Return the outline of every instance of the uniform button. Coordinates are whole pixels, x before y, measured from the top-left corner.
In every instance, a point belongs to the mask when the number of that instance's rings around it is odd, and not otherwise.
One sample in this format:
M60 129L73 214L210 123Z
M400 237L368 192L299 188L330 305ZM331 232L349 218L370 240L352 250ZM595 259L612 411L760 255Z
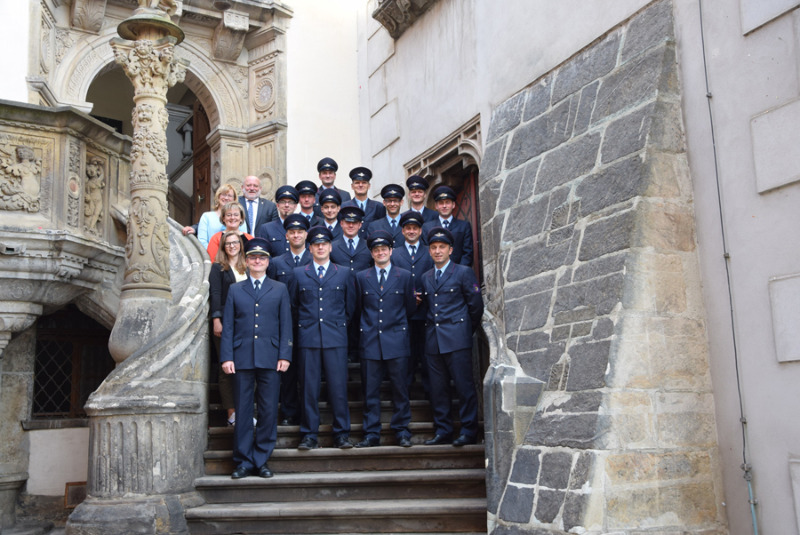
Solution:
M383 312L382 309L378 309L380 310L378 311L382 313Z
M254 339L257 339L258 337L258 335L256 335L255 334Z
M322 318L320 318L321 323L324 319Z
M255 323L254 328L258 328L258 324L256 324Z
M382 320L379 320L380 323L382 323Z
M257 312L255 315L255 317L258 317L259 316Z
M321 313L323 310L321 307L320 309L319 309Z
M438 313L434 315L436 316L434 317L438 317Z
M440 325L437 323L434 325L437 327Z
M320 299L321 302L323 299L323 297L318 298Z
M260 305L257 303L254 305L257 307Z
M382 334L382 331L379 330L379 334Z
M433 306L438 306L438 303L437 303Z

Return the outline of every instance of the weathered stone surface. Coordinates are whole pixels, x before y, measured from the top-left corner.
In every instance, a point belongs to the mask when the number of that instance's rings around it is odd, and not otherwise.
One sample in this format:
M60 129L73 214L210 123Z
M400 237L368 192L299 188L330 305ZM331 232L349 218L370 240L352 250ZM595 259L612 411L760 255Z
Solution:
M594 307L588 306L586 307L581 307L566 311L559 311L554 316L554 320L555 324L560 324L576 322L577 321L593 319L596 315Z
M609 422L607 417L596 414L584 414L579 414L544 416L537 415L532 423L531 428L525 438L525 443L536 446L546 446L555 447L560 446L581 449L595 449L602 448L605 442L605 435L608 431Z
M556 103L590 83L608 74L616 65L620 39L619 33L613 33L598 44L590 47L559 69L554 81L552 101Z
M551 247L542 242L533 242L533 243L516 248L511 255L507 278L511 282L542 274L571 263L571 242L562 242Z
M571 335L573 338L577 337L586 336L591 334L592 328L592 322L582 322L573 325Z
M552 86L552 80L550 74L528 89L526 96L526 101L523 120L527 121L545 112L550 105L550 101Z
M570 126L573 119L570 113L570 101L565 101L560 104L545 114L521 126L514 131L507 151L505 163L506 168L510 169L532 160L541 154L550 150L569 139L571 132Z
M521 92L502 103L493 111L489 130L487 140L491 142L504 135L513 129L519 124L522 117L522 112L525 105L525 100L526 94Z
M573 282L580 282L585 281L615 273L619 273L624 270L628 256L624 253L601 257L581 264L574 270Z
M655 103L650 103L614 121L606 127L603 137L603 141L601 149L601 163L605 164L642 149L648 140L649 134L654 121L653 115L655 107Z
M495 142L488 144L481 161L481 181L487 180L495 177L501 171L501 164L504 158L505 150L507 141L507 137L503 137Z
M535 485L538 481L541 451L542 450L523 447L517 450L513 469L510 480L515 483L530 485Z
M713 487L710 482L669 485L664 485L657 487L643 487L609 492L610 496L607 503L607 516L610 529L623 529L639 526L642 518L652 519L653 527L659 526L657 519L663 518L666 523L665 528L680 525L683 530L713 524L716 520L716 513Z
M640 156L636 155L627 159L617 162L582 180L576 189L576 194L581 200L581 209L583 214L593 213L643 194L647 186L646 175L643 162Z
M670 203L652 202L642 203L641 210L643 223L640 234L637 238L637 245L652 247L657 251L673 252L678 251L693 251L696 246L694 236L694 219L691 210L688 206L681 206Z
M497 203L500 196L504 181L498 175L488 180L482 180L479 192L480 194L480 208L482 214L487 214L487 217L490 217L496 213Z
M553 328L551 335L551 340L556 341L566 340L570 337L571 331L571 326L566 325L562 326Z
M548 403L543 402L541 409L546 413L558 412L563 413L597 412L601 405L603 398L602 392L597 391L591 391L587 392L566 392L561 395L555 397L552 393L548 395Z
M641 53L647 49L672 38L674 33L673 24L672 7L671 2L663 1L651 5L633 18L627 28L625 33L624 42L620 56L622 63Z
M553 313L556 314L562 311L585 307L593 307L598 315L608 315L620 301L622 296L624 278L623 274L619 273L596 279L586 282L578 283L558 288L555 301L553 305Z
M675 56L674 45L664 44L650 51L643 56L634 58L607 76L602 82L599 89L591 124L596 124L623 110L633 108L644 102L654 99L658 91L662 90L668 93L674 92L677 85L677 75L675 65Z
M550 300L550 293L532 294L522 299L512 300L506 300L506 314L509 318L513 318L513 324L507 325L507 328L511 330L527 331L542 327L546 322L549 314Z
M523 488L511 484L506 487L500 509L500 517L507 522L527 523L530 522L533 505L534 491L530 488Z
M572 465L572 454L565 452L546 452L542 458L539 482L539 486L555 490L563 490L567 488Z
M540 194L567 183L590 172L595 166L601 141L600 133L589 133L546 154L537 178L535 193Z
M571 473L568 488L572 490L580 490L590 481L591 473L594 466L595 454L591 452L580 452Z
M585 261L629 248L633 245L635 221L635 214L631 211L626 211L590 224L585 229L579 255L579 260Z
M519 198L520 189L525 173L525 166L521 166L507 174L505 178L502 182L502 188L499 197L497 208L500 211L506 210L516 204Z
M528 334L520 335L514 337L516 347L515 348L515 352L526 352L540 350L546 347L549 342L549 336L544 332L536 332Z
M593 330L593 338L596 340L600 340L605 339L611 337L614 333L614 329L615 327L613 321L609 318L600 318L595 324Z
M571 391L601 388L605 386L605 375L609 357L610 342L605 341L574 345L569 351L571 359L570 373L567 385L567 389Z
M543 196L538 198L533 202L524 203L511 209L509 219L512 224L508 225L504 233L503 238L503 242L518 242L526 239L541 233L544 227L547 216L548 198Z
M588 129L593 111L600 82L595 81L581 90L578 110L573 129L573 136L576 137L582 134Z
M668 101L658 100L655 105L655 109L649 136L648 145L649 148L661 151L666 151L670 153L685 152L685 141L684 137L681 106L679 101Z
M537 520L543 523L551 524L558 514L560 510L565 496L565 492L540 489L538 493L538 497L536 509L534 515Z
M564 502L564 509L562 515L562 520L565 531L572 533L575 527L585 525L584 518L586 509L588 508L590 497L589 495L570 492L566 495Z
M530 376L543 381L549 380L551 369L554 364L560 359L564 352L566 345L562 342L548 344L545 348L539 351L518 354L518 358L525 373Z

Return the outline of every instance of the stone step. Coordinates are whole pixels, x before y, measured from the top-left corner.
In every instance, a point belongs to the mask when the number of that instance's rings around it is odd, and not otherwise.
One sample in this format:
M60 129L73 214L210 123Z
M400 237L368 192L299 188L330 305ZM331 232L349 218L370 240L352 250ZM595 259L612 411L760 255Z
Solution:
M272 478L250 477L234 480L227 476L205 476L195 480L195 489L201 492L207 503L281 502L356 500L425 499L452 498L485 498L485 469L470 469L389 470L371 471L296 473L278 473Z
M209 504L187 510L186 517L192 535L207 535L223 533L259 534L274 533L286 534L361 533L436 533L473 532L486 533L486 498L467 498L463 499L413 499L322 501L266 503Z
M342 450L328 447L307 451L302 451L295 449L275 449L269 461L270 468L277 474L289 474L293 473L407 470L474 469L483 469L485 465L483 443L458 448L448 445L430 446L418 445L408 448L396 446L382 446L370 448ZM217 450L204 453L206 475L220 475L229 476L235 468L230 450Z

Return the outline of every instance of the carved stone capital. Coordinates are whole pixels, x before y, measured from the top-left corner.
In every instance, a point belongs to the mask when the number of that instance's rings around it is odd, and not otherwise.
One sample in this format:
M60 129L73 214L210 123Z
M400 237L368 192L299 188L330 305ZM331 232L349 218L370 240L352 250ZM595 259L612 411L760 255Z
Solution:
M73 0L70 12L71 26L93 33L99 33L104 19L107 0Z
M111 43L116 62L121 65L134 86L134 98L149 96L164 99L168 88L184 80L187 62L179 58L174 58L174 47L177 41L174 37L169 36L154 40L130 41L118 38L111 39Z
M213 55L216 59L226 61L235 61L239 56L242 50L246 35L249 28L249 15L230 11L225 11L222 18L215 29L212 44Z
M410 27L430 6L434 4L437 0L380 0L378 8L373 12L372 17L385 27L389 33L394 39L398 39L406 29Z

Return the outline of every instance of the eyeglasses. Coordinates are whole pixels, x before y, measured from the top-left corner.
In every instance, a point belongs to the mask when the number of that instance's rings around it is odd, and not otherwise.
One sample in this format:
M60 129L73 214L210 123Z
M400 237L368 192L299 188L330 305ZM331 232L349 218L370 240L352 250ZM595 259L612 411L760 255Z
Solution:
M240 242L236 241L238 242L227 242L225 243L225 247L235 247L240 246Z

